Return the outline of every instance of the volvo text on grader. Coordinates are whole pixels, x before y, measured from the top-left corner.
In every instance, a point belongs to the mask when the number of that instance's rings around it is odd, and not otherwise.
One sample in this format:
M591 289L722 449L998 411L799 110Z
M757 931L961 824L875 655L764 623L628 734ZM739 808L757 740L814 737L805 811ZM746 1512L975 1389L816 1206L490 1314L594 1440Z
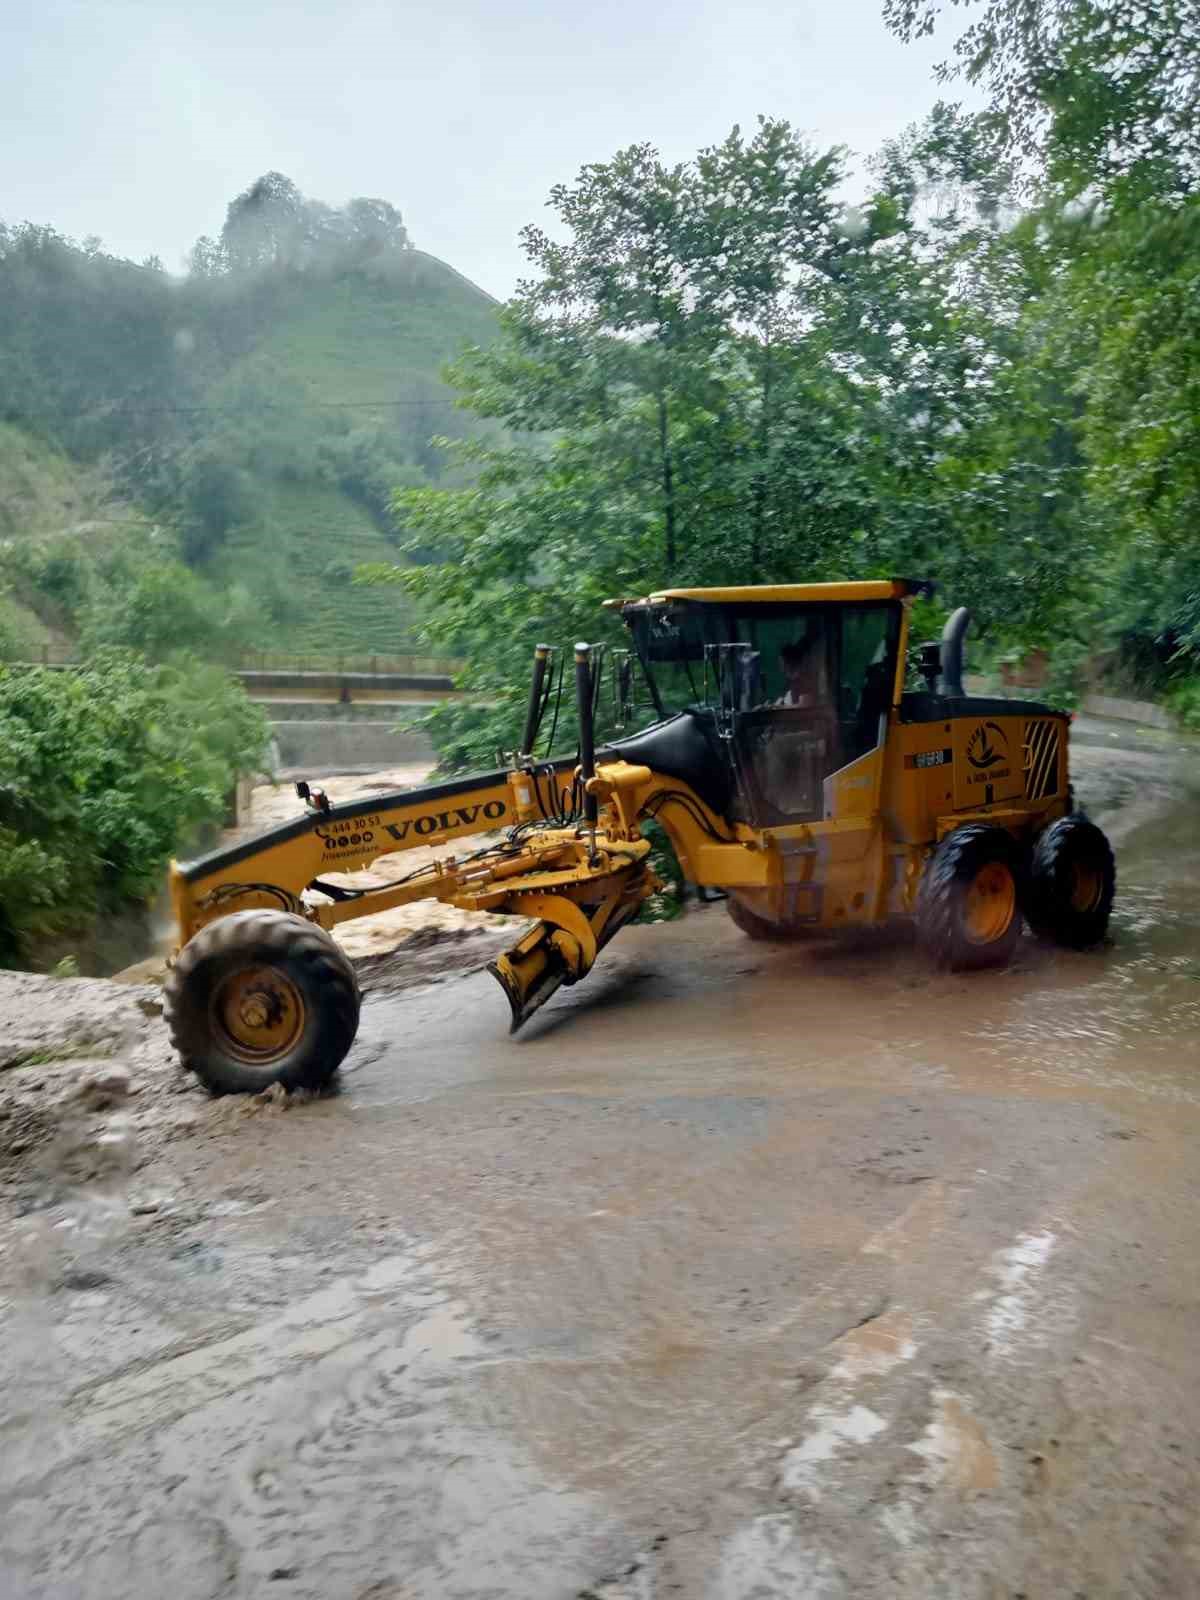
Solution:
M1113 857L1101 830L1074 810L1068 778L1068 716L1040 703L966 696L961 679L966 611L952 615L940 642L914 651L924 687L905 690L909 608L928 584L900 581L672 590L618 603L634 648L614 658L614 679L627 726L635 655L657 718L650 726L595 749L598 678L589 646L574 651L580 746L570 760L533 757L554 674L548 648L538 646L522 748L506 769L337 806L300 784L305 814L246 841L172 868L171 886L181 945L167 983L167 1014L179 1056L214 1092L257 1091L273 1083L317 1089L331 1078L356 1036L360 997L353 969L330 934L340 922L423 899L532 920L532 926L490 967L508 996L516 1029L560 987L585 977L601 949L659 886L641 825L654 818L667 833L689 882L725 891L732 920L750 937L775 938L909 918L938 962L966 968L1007 960L1026 920L1040 933L1074 948L1097 943L1107 927L1114 889ZM446 854L395 883L357 889L335 881L387 854L483 834L501 836L466 854Z

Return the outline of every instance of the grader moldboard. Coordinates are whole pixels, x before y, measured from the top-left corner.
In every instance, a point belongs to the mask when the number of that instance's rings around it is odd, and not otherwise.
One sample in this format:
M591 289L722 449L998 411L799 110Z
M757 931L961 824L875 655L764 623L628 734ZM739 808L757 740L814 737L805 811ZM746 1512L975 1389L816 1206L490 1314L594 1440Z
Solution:
M658 887L642 825L653 818L666 832L689 882L726 892L729 914L748 936L769 940L909 918L938 963L962 969L1008 960L1026 919L1038 933L1077 949L1099 942L1107 926L1116 881L1112 853L1102 832L1074 808L1068 778L1068 717L1044 704L965 695L962 680L965 609L952 615L941 640L913 652L921 689L905 690L910 605L930 584L898 581L672 590L618 603L634 648L613 658L620 726L630 726L635 655L657 720L596 750L594 733L599 677L588 645L574 650L580 745L570 759L534 758L554 679L551 650L537 647L522 749L503 770L338 806L301 783L305 814L256 837L171 869L171 886L181 945L167 981L167 1016L181 1060L215 1093L322 1087L336 1071L357 1033L360 998L354 971L329 932L343 921L428 898L461 908L531 918L534 925L489 967L507 994L515 1031L560 987L585 978L603 947ZM322 876L366 868L381 855L500 831L501 838L463 855L446 855L385 886L354 888Z

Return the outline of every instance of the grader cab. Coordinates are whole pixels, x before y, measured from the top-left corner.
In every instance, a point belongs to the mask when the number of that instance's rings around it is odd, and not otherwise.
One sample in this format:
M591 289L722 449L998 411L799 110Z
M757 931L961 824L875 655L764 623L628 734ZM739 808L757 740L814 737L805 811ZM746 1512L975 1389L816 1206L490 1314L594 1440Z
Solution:
M532 926L490 968L506 992L516 1030L560 987L586 977L602 948L659 887L642 825L654 819L667 833L687 881L725 894L733 921L752 938L778 939L907 919L937 962L964 969L1008 960L1027 920L1038 933L1077 948L1099 943L1107 927L1116 876L1105 836L1073 807L1068 776L1068 716L1040 703L966 696L961 676L966 612L954 613L939 644L908 651L909 607L925 583L895 581L670 591L618 603L632 646L613 663L618 724L635 721L639 697L654 720L597 748L595 730L600 685L592 648L575 646L578 749L570 757L535 756L554 681L552 650L538 646L521 749L502 770L336 807L303 784L304 814L255 838L171 869L180 945L167 985L168 1017L182 1061L215 1092L323 1086L344 1059L356 1032L360 998L353 970L330 933L342 921L429 897L465 909L528 918ZM442 854L397 883L355 888L353 874L385 854L482 835L487 841L465 854Z

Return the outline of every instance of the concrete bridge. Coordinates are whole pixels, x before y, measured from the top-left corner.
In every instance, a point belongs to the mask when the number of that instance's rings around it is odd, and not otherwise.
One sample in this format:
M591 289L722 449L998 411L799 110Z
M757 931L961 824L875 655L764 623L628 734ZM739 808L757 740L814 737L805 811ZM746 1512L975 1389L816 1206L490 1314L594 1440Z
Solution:
M282 775L369 771L434 759L430 742L421 731L398 732L397 727L435 702L467 698L454 687L454 676L463 664L457 659L425 656L309 657L263 654L244 657L230 668L253 701L263 706L271 725L274 764ZM75 671L85 663L47 649L42 660L20 664Z
M236 674L252 700L263 706L271 722L275 761L279 771L314 773L367 771L434 759L429 740L420 730L398 731L399 726L432 703L466 698L453 684L453 670L360 669L358 664L333 663L319 666L278 667L238 667ZM413 665L457 667L458 663L427 662L419 659Z
M432 703L461 697L449 673L376 672L333 669L241 669L236 673L250 698L264 708L271 723L275 762L280 772L319 772L369 770L433 759L429 741L420 731L398 732L396 727Z

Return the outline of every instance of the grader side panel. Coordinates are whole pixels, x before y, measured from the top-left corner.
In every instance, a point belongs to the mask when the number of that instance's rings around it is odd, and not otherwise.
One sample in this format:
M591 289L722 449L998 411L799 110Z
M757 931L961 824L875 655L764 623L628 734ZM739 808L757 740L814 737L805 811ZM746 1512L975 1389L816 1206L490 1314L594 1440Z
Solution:
M998 825L1011 828L1015 823L1038 827L1064 814L1068 806L1068 718L1039 704L981 698L945 701L943 714L904 720L904 709L889 733L883 809L890 836L898 843L927 845L961 821L994 819ZM917 713L925 710L915 695Z

